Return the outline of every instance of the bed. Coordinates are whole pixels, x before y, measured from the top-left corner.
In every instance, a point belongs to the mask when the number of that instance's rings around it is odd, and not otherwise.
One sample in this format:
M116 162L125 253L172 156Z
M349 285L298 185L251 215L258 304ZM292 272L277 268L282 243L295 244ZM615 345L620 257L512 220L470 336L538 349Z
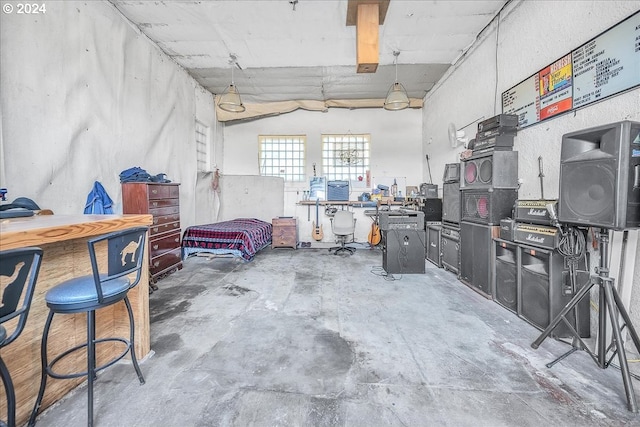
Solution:
M231 255L242 258L247 261L251 261L257 252L269 245L272 240L272 224L255 218L238 218L238 219L203 225L190 226L184 232L182 240L182 259L186 258L197 253L207 253L225 255Z

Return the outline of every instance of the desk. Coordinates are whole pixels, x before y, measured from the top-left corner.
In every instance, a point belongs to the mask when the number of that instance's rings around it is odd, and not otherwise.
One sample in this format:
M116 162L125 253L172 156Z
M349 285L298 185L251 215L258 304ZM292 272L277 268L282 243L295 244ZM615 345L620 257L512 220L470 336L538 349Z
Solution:
M320 206L333 206L352 207L366 208L367 207L375 207L377 202L367 201L326 201L320 200L317 204ZM311 207L316 205L316 201L301 201L297 203L303 206L307 206L308 210L308 221L312 220L311 219ZM381 203L381 206L404 206L406 202L404 201L394 201L392 202L387 202Z
M40 271L26 326L19 338L3 350L3 357L12 376L16 395L16 422L18 426L26 422L30 414L37 395L41 373L40 349L41 337L48 311L44 298L49 289L65 280L84 275L92 274L87 244L88 239L111 232L139 226L149 226L152 222L152 215L46 215L0 220L0 250L4 250L30 246L40 246L44 252ZM140 284L128 293L135 319L136 355L140 360L150 352L148 290L145 285L148 281L148 262L144 261ZM49 344L50 354L86 341L86 315L81 313L76 315L55 316L51 328ZM97 337L114 336L129 336L128 316L124 304L116 304L97 312ZM60 380L49 378L42 408L49 407L85 379ZM79 372L86 369L84 352L78 352L77 356L67 363L67 359L59 365L65 372ZM98 345L98 364L110 359L122 350L117 344ZM6 399L3 388L0 394L0 413L6 413ZM106 248L98 249L98 258L106 262ZM148 258L148 250L144 256Z

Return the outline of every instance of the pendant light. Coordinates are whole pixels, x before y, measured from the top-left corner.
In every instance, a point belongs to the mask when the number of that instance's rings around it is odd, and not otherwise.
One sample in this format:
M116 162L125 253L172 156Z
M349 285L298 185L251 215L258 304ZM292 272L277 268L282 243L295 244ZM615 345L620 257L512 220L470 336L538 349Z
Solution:
M409 99L405 89L403 85L398 82L397 73L397 59L400 53L399 51L394 51L393 54L395 58L394 60L396 75L395 81L390 88L387 94L384 104L384 108L387 110L393 110L391 111L406 109L409 105Z
M237 65L237 59L235 55L231 54L229 63L231 64L231 83L228 87L226 91L220 98L218 104L219 108L225 111L239 113L244 112L245 108L241 100L240 95L236 88L234 84L233 73L234 69Z

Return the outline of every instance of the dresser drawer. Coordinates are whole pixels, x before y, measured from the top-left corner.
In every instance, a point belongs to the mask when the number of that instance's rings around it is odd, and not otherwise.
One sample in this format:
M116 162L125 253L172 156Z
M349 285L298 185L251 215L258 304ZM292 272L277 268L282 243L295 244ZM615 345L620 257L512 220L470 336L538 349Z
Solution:
M274 228L276 227L291 226L295 227L297 223L297 222L296 218L273 218L272 221L272 225Z
M149 210L149 213L153 215L155 217L159 216L163 216L179 214L179 206L175 205L177 206L170 206L162 208L152 209Z
M179 220L178 222L171 222L157 225L151 226L149 230L150 234L150 240L155 236L174 230L179 230L180 226Z
M175 198L173 199L153 199L149 200L149 209L151 210L159 208L172 207L178 207L179 205L179 199Z
M150 275L155 276L174 269L182 269L181 248L177 248L170 251L165 252L158 256L151 258L150 265Z
M180 229L175 232L171 232L165 235L159 235L158 238L154 238L150 239L149 245L150 253L150 258L152 259L162 254L163 253L180 247Z
M180 216L178 212L176 212L168 215L164 215L154 216L153 219L153 225L160 225L172 222L179 222Z
M158 199L179 198L179 187L176 185L156 185L150 184L148 190L148 199Z

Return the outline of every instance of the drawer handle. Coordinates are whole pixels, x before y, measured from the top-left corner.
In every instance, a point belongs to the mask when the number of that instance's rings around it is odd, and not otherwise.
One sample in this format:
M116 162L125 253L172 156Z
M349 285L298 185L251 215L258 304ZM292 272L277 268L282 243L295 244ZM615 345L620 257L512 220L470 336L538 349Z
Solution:
M158 206L158 202L153 202L153 207L157 207Z
M177 237L173 240L177 243L179 242L179 238Z
M158 227L154 227L156 228L153 228L153 232L156 233L158 232Z
M157 261L155 262L154 263L154 267L157 267L161 264L159 263L161 262Z
M155 189L153 189L152 192L152 194L157 194L157 190Z
M158 223L158 219L156 217L155 219L154 217L153 222L154 225Z
M156 250L157 250L159 246L156 244L154 246L153 244L153 249Z

